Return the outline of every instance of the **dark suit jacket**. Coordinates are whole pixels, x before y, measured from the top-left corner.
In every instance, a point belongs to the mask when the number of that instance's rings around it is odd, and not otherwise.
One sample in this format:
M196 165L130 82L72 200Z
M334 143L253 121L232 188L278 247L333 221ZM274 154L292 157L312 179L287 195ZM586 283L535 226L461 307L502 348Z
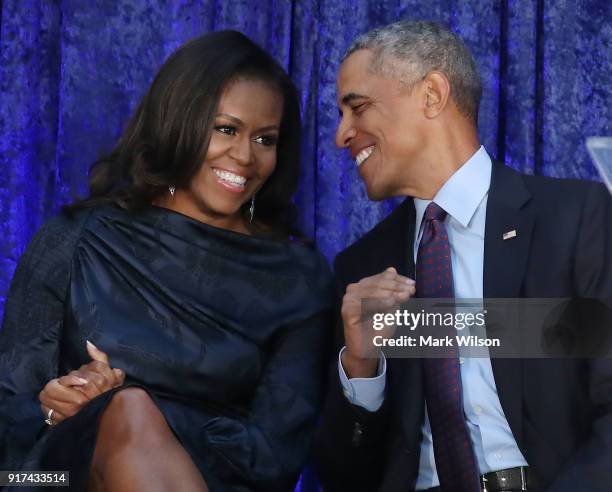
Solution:
M485 298L547 298L594 297L612 299L612 201L604 187L596 183L554 179L523 175L501 164L494 164L486 214L483 281ZM612 360L491 359L493 372L501 404L519 448L547 491L612 491ZM352 404L343 396L338 374L336 351L327 400L317 437L315 456L319 477L326 491L406 492L413 489L417 477L424 408L421 363L418 359L388 359L385 401L381 409L373 413ZM383 221L354 244L339 254L335 262L339 300L349 284L393 266L402 274L414 278L413 248L415 221L414 201L409 197ZM517 237L504 242L502 233L516 228ZM339 320L338 347L342 344L342 324Z

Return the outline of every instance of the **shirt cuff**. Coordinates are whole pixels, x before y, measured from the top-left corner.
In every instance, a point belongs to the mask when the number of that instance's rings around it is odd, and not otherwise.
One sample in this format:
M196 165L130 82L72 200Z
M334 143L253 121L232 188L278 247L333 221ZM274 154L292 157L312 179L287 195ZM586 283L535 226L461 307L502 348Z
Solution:
M340 351L338 359L338 367L340 379L344 394L351 404L358 405L371 412L377 411L381 406L384 400L384 394L386 383L386 359L382 351L378 364L377 376L372 378L353 378L349 379L346 374L341 362L341 356L346 347L343 347Z

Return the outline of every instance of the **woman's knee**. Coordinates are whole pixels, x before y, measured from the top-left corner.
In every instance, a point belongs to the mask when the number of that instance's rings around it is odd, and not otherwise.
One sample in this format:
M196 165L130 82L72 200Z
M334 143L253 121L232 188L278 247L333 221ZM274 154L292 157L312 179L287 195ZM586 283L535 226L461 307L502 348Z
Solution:
M141 441L154 439L161 434L166 434L169 430L165 420L159 409L146 391L140 388L135 387L125 389L115 393L104 411L100 425L100 434L108 434L122 441Z

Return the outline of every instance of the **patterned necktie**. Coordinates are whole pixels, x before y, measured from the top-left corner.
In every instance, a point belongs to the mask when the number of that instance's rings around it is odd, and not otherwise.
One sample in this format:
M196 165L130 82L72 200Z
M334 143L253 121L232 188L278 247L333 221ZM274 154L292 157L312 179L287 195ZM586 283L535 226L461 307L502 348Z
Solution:
M449 349L448 358L423 358L425 384L424 384L427 407L432 432L435 461L442 492L477 492L481 491L478 469L464 414L463 406L461 377L457 346ZM416 280L417 296L421 298L454 298L454 292L450 247L444 220L448 213L432 201L427 207L424 218L424 229L418 250L416 268ZM449 327L449 334L453 340L455 333L454 327Z

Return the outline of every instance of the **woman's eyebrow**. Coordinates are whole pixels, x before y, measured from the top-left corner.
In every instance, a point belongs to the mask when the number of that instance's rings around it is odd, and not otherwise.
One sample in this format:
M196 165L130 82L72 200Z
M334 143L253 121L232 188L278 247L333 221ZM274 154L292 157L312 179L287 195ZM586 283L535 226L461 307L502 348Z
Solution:
M277 125L270 125L258 129L258 130L256 131L261 132L272 130L278 131L279 130L279 126Z
M233 121L235 123L240 126L245 126L243 121L239 118L226 113L218 113L217 116L221 116ZM279 126L277 125L269 125L264 127L257 129L258 132L273 130L279 131Z
M233 121L235 123L242 126L244 125L243 121L239 118L226 113L217 113L217 116L222 116Z

